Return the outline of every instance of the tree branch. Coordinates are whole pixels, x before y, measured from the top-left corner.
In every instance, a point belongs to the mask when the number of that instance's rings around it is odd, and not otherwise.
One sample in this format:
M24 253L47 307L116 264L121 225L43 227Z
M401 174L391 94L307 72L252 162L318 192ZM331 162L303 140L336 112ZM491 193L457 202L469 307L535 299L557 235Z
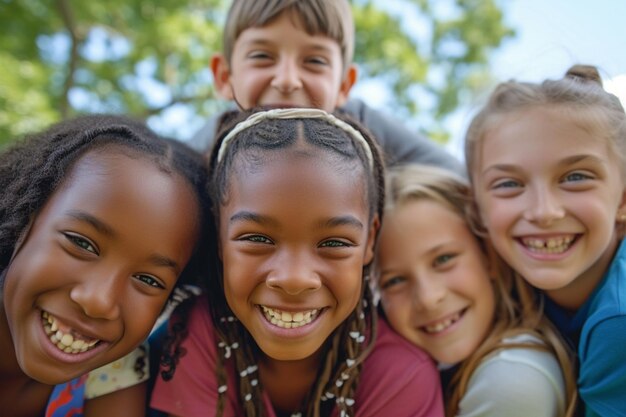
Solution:
M78 49L79 39L76 30L75 20L70 5L68 4L68 0L57 0L56 5L70 37L70 53L67 71L65 78L63 90L61 97L60 109L63 119L67 118L69 114L69 92L73 85L74 81L74 76L78 63Z
M176 104L181 104L188 103L196 101L202 101L216 98L212 93L206 93L208 94L197 96L177 97L172 99L171 101L164 105L157 107L147 109L141 116L145 118L158 114L164 110Z

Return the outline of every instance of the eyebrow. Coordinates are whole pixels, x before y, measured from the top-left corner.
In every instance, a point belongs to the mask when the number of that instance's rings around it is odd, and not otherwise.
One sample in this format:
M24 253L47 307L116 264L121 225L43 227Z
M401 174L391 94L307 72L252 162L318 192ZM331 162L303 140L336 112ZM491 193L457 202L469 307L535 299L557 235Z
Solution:
M267 47L276 45L278 42L268 39L261 38L263 39L252 39L244 42L241 46L248 47L255 47L262 46ZM309 43L304 47L325 52L331 52L331 48L330 48L325 45L314 42Z
M115 237L116 233L114 229L94 216L86 212L78 210L69 210L66 215L74 219L88 223L99 232L109 237ZM149 258L149 262L160 267L166 267L174 269L177 274L180 272L180 267L177 262L170 258L159 254L152 254Z
M99 232L108 236L112 237L116 235L115 231L108 225L94 216L86 212L78 210L70 210L66 212L66 215L74 219L85 222L89 224L93 227Z
M153 254L149 257L149 261L156 266L163 267L167 267L173 269L177 275L180 273L180 267L177 262L165 256L157 254Z
M357 228L361 230L364 229L364 224L355 217L351 215L341 216L333 217L327 220L319 222L319 226L323 228L330 228L340 226L349 226Z
M559 166L565 166L574 164L583 161L588 160L598 164L605 165L604 161L600 158L594 155L584 154L580 155L573 155L565 158L559 162ZM484 174L489 171L493 170L497 170L507 172L514 172L520 169L519 165L509 164L496 164L491 166L490 166L481 173Z
M247 221L254 222L259 224L277 227L279 224L278 220L249 211L241 211L232 215L229 220L229 223L233 223L243 221ZM364 229L364 224L355 217L351 215L347 215L343 216L338 216L323 220L318 223L320 228L328 228L346 225L360 229Z
M279 222L269 217L265 216L249 211L239 211L231 216L228 223L234 223L238 222L247 221L254 222L259 224L277 226Z

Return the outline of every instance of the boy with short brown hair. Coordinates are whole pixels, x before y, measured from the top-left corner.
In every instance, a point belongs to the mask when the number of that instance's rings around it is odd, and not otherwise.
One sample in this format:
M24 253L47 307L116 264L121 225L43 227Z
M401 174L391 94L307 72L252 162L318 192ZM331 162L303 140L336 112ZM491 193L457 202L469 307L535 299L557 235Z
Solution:
M221 97L234 101L241 110L257 106L286 107L316 107L332 113L337 109L344 111L367 127L376 137L384 151L387 164L419 163L441 166L465 175L465 169L456 159L435 143L407 129L401 122L367 106L360 100L348 99L349 93L357 78L357 68L352 62L354 46L354 26L349 2L345 0L234 0L229 10L223 33L223 53L214 54L211 64L216 90ZM189 143L196 149L204 151L209 148L216 131L217 117L213 117Z

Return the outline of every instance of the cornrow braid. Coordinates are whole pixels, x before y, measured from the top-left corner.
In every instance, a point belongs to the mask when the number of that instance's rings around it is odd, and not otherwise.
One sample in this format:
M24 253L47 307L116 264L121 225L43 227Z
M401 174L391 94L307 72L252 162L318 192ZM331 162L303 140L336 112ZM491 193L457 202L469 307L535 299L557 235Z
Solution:
M345 116L336 116L351 128L345 129L322 118L301 117L287 120L281 119L267 119L241 129L236 138L223 146L222 142L237 125L259 110L255 109L223 120L228 120L228 125L220 131L209 158L209 192L214 197L212 208L215 224L209 227L214 236L218 236L219 211L227 196L230 178L236 169L234 162L236 155L254 152L270 152L291 147L300 137L310 144L338 155L348 160L358 160L363 167L370 217L370 221L376 215L382 220L384 201L384 168L380 150L371 136L364 128ZM377 335L376 316L372 293L368 283L369 265L364 267L360 302L346 320L331 334L323 347L324 359L316 381L302 407L295 415L314 417L329 416L336 406L342 416L353 415L355 394L363 361L374 345ZM218 382L218 393L217 416L223 416L228 388L226 366L233 365L238 375L236 385L245 416L252 417L266 416L258 370L259 347L249 333L235 317L225 301L222 277L222 267L216 245L213 241L210 253L212 260L207 295L215 330L218 355L216 374ZM350 129L355 129L362 138L356 138ZM222 153L218 162L220 148Z
M362 363L374 346L377 329L377 315L370 286L367 282L363 285L361 301L348 319L331 335L332 343L331 348L327 354L325 364L319 376L314 391L314 397L308 401L307 417L330 415L334 406L338 407L341 416L349 416L354 415L355 394L359 379Z

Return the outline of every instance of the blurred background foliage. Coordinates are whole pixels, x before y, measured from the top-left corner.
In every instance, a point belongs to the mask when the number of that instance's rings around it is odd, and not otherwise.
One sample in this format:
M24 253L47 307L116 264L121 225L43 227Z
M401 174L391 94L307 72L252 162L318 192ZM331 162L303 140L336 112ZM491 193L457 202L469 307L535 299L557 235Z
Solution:
M70 0L0 0L0 146L30 132L41 130L51 123L82 113L107 112L127 114L147 119L151 126L162 133L183 139L192 135L208 116L228 106L215 95L208 66L210 56L221 49L221 29L230 0L109 0L105 2ZM422 130L436 140L444 141L449 137L444 121L464 99L491 82L489 71L489 55L515 32L505 24L501 9L495 0L352 0L357 31L355 58L360 70L358 85L374 83L387 91L388 105L384 110L406 119L417 119ZM377 101L376 92L368 94L366 87L359 92L368 101Z

